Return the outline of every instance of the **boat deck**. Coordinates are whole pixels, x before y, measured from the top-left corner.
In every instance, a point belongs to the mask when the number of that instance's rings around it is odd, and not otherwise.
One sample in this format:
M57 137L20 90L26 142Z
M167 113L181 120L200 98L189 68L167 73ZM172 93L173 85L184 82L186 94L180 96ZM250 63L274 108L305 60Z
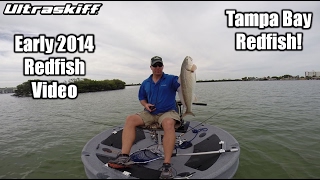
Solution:
M174 153L180 154L217 151L221 149L238 149L238 151L232 152L216 153L201 155L191 155L193 156L178 155L171 158L171 163L177 177L193 173L189 178L204 179L220 178L229 179L233 177L238 168L240 151L239 144L234 137L227 132L217 127L206 124L201 124L199 127L200 122L191 121L186 132L176 132L177 137L181 136L180 140L185 141L190 141L192 145L190 147L186 146L179 146L177 142L177 147ZM124 179L130 178L135 179L158 179L161 173L160 168L164 160L160 159L146 164L135 164L128 168L117 170L109 167L105 165L110 159L114 159L121 150L122 126L118 126L108 130L104 131L93 138L87 143L83 149L81 158L84 164L86 173L88 178L109 178L115 179L119 178ZM162 148L155 139L160 138L163 131L157 131L157 136L152 136L151 131L146 129L136 128L136 138L130 153L149 147Z

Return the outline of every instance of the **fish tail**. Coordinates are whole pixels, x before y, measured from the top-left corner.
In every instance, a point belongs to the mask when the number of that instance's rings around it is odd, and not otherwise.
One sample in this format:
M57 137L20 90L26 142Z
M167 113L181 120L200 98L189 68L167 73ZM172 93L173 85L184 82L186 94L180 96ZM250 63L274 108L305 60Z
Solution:
M186 115L190 115L195 116L193 112L185 112L182 116L182 118L186 116Z

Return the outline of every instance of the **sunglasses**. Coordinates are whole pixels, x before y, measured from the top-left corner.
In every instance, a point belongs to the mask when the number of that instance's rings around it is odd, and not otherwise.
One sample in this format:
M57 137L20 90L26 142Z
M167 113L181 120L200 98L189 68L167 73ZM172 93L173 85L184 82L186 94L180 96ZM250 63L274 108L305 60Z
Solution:
M162 67L164 65L161 63L155 63L155 64L151 66L153 67Z

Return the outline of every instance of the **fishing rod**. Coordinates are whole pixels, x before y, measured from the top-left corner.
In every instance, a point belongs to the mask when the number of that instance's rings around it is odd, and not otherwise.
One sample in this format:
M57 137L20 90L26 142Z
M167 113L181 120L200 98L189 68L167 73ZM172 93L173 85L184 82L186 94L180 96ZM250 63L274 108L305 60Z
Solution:
M226 107L224 108L220 111L214 114L205 120L194 127L191 127L191 129L182 134L177 137L180 138L185 134L191 130L195 129L196 127L202 124L213 117L214 116L220 113L231 106L232 105L234 104L234 102L232 103ZM198 104L202 105L205 103L200 103ZM196 103L195 105L197 105Z

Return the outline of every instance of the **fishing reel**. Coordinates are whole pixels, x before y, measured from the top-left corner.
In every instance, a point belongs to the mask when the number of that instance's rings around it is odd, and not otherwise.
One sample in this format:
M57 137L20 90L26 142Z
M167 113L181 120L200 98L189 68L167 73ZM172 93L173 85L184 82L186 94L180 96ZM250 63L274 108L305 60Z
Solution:
M178 147L182 149L186 149L192 146L193 144L191 142L186 140L187 139L181 140L181 138L179 135L177 142L178 140Z

